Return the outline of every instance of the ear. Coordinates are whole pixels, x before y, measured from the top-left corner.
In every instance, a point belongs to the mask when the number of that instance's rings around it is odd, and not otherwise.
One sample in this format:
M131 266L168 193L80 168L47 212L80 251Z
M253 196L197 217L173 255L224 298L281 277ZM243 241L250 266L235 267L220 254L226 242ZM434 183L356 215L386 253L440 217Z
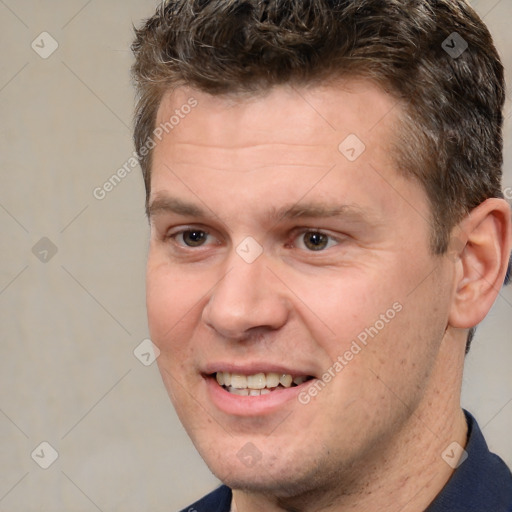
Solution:
M512 238L511 217L510 207L504 199L492 198L485 201L471 211L469 215L453 230L451 240L452 254L456 266L455 277L455 288L449 318L449 325L457 328L468 329L480 323L488 313L504 283L510 259Z

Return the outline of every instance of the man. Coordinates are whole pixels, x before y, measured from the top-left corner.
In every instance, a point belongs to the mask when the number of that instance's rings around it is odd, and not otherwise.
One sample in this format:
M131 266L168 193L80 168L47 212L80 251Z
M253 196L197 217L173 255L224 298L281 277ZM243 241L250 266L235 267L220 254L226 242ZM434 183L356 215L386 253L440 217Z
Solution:
M503 462L488 451L476 421L459 406L464 357L476 326L488 313L505 279L511 247L510 209L501 192L503 69L487 28L463 0L170 0L136 32L134 73L139 95L134 137L145 179L151 234L147 271L147 305L151 338L160 351L158 363L168 393L186 430L209 468L225 485L185 510L193 511L323 511L512 511L512 476Z

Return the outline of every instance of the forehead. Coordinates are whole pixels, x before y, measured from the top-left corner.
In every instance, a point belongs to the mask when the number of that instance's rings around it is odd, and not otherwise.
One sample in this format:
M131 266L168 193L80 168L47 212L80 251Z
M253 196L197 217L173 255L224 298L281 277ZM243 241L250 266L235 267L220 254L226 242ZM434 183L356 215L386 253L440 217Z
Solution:
M152 185L150 199L169 190L196 201L198 191L201 197L220 198L216 208L235 211L241 204L221 204L221 199L227 195L236 196L252 206L263 203L270 208L280 206L285 197L290 201L300 200L300 194L307 194L308 200L315 196L372 207L396 202L398 196L393 183L404 178L396 170L394 147L402 107L396 99L372 83L364 81L346 81L325 87L305 88L282 86L253 97L216 96L184 87L165 94L158 111L156 126L167 126L153 151Z
M157 113L156 126L163 126L174 116L181 116L179 122L171 131L170 143L192 142L199 137L204 141L204 146L221 147L232 149L254 145L278 143L303 146L302 150L317 145L333 144L340 141L340 137L356 132L361 139L366 138L375 130L381 142L383 133L392 136L397 127L396 121L401 109L396 99L369 81L357 80L340 80L328 86L301 88L290 85L281 86L253 95L213 95L185 87L174 89L164 95ZM192 101L198 105L188 114L183 113L190 110L187 105ZM200 115L201 123L186 121L187 116L196 120Z

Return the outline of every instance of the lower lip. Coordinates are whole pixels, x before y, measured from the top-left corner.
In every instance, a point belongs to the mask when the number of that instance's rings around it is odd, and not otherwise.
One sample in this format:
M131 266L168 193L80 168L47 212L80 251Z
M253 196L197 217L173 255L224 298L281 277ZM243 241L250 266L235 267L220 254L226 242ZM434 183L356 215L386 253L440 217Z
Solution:
M297 400L297 395L306 387L313 381L307 381L299 385L288 388L278 389L266 394L257 396L242 396L230 393L218 384L214 377L206 376L205 380L209 396L214 405L223 412L231 415L246 416L259 416L271 413L293 399Z

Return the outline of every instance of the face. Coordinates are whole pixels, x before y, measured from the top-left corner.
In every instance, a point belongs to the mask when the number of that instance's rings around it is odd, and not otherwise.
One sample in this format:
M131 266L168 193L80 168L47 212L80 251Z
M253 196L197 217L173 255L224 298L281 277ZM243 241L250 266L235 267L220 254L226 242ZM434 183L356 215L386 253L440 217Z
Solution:
M231 487L287 495L328 484L345 472L354 474L391 446L393 439L424 399L425 383L432 371L448 317L451 279L447 266L430 252L429 206L422 187L397 172L392 148L400 106L384 92L369 83L355 81L320 89L277 88L264 96L235 100L182 88L163 98L156 125L167 122L176 111L188 112L154 148L150 202L151 237L147 271L147 305L151 338L161 351L158 363L164 382L183 425L211 470Z

